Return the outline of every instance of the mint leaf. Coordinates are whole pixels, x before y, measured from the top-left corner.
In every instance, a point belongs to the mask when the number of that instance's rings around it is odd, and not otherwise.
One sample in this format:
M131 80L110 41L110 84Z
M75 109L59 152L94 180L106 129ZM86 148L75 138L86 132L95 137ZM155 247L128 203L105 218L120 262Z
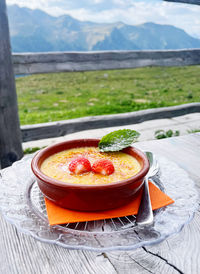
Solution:
M137 140L140 134L139 132L133 130L127 129L122 129L124 130L120 130L114 131L104 136L100 141L98 145L101 152L115 151L119 151L129 146L135 141Z

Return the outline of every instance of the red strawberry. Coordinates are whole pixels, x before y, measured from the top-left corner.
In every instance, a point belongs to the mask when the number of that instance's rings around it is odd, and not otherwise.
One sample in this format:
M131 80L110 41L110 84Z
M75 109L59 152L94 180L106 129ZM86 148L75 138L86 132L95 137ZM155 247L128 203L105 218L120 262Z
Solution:
M77 175L80 174L91 171L91 165L88 159L87 159L83 157L79 157L71 161L68 168L69 168L69 171Z
M92 167L92 171L95 173L99 173L103 175L109 175L113 173L114 171L114 167L113 163L109 160L103 159L99 159L101 160L98 160L94 163Z

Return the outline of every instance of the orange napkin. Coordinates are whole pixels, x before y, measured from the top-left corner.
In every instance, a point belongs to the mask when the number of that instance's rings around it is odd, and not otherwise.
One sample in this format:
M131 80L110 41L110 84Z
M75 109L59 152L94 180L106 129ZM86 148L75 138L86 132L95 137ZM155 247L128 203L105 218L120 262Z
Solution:
M105 211L89 212L83 212L71 210L59 207L45 197L45 202L50 226L51 225L63 224L67 223L80 222L97 220L113 218L120 217L137 214L141 200L142 192L140 192L136 199L125 205L119 208L114 209ZM174 201L153 184L149 181L149 188L151 201L153 210L166 206L173 203Z

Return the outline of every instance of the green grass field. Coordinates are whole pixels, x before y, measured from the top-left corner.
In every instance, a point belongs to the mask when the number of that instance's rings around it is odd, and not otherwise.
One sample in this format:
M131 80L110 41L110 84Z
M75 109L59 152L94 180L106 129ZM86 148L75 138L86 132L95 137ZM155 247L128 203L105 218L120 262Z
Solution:
M61 120L76 118L85 116L111 114L130 112L145 109L176 105L200 101L200 66L188 66L186 67L153 67L123 70L84 72L61 73L34 75L15 79L16 83L18 98L19 112L21 124L31 124Z

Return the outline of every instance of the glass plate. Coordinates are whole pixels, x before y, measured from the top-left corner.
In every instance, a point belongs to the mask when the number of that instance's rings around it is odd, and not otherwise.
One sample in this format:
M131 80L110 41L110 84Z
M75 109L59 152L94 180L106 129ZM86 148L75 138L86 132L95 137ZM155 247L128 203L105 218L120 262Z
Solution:
M32 236L38 240L49 243L59 245L66 248L90 250L104 252L102 251L123 250L131 250L142 246L151 245L158 243L174 233L178 233L182 228L186 224L191 220L198 205L198 194L193 182L184 170L179 167L174 163L163 157L157 157L160 167L160 174L155 179L157 185L168 194L171 198L175 200L175 203L164 208L154 211L154 225L143 228L138 227L135 223L135 215L105 220L85 222L70 224L49 226L43 196L40 191L31 170L30 166L33 155L29 155L14 164L10 167L5 169L0 172L0 182L1 186L0 199L0 207L4 217L21 231Z

